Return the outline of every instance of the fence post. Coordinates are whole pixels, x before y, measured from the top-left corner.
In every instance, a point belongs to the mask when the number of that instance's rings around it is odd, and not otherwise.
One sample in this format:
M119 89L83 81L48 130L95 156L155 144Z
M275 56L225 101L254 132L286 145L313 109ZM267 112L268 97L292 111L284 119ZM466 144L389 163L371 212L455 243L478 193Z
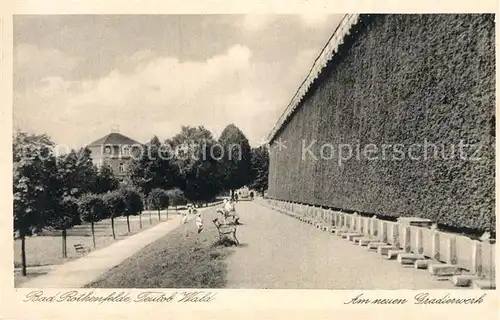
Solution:
M472 246L472 272L477 275L482 275L482 244L481 242L477 240L473 240L471 244Z
M418 228L416 234L416 246L417 254L422 254L424 250L423 245L423 232L421 228Z
M404 226L403 229L403 241L402 246L404 251L409 252L411 251L411 245L410 241L411 235L411 231L409 226Z
M400 246L399 235L399 226L396 224L392 224L391 227L391 231L392 241L394 246L398 247Z
M379 237L382 242L388 242L388 233L387 222L383 221L384 220L379 220L379 225L378 223L379 231Z
M377 236L376 220L377 222L376 218L372 217L370 220L370 235L373 236Z
M369 225L370 221L368 217L367 219L365 216L364 221L364 228L363 233L368 236L369 236L371 231L370 230Z
M431 235L431 246L432 244L431 257L432 259L439 260L440 256L439 251L440 250L439 245L439 234L437 231L433 231Z
M448 253L447 262L451 264L455 264L457 263L456 246L456 238L455 236L451 236L450 238L449 236L447 243L448 249Z

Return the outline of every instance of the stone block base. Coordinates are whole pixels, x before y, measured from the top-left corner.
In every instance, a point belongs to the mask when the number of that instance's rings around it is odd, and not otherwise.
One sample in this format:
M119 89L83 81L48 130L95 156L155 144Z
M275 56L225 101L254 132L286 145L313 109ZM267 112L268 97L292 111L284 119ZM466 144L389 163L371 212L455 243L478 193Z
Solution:
M417 269L428 269L430 261L428 260L416 260L414 263L414 267Z
M460 270L460 268L456 265L446 264L442 264L432 263L434 264L429 264L429 265L428 269L431 275L440 276L452 276L457 274Z
M384 256L388 254L389 250L397 250L398 248L394 246L390 245L383 245L385 246L380 246L377 248L377 252L381 255Z
M496 289L496 285L495 280L483 279L479 279L481 280L473 280L472 283L474 289L483 290L494 290Z
M412 265L418 260L422 260L426 257L420 254L408 253L402 253L397 256L397 260L400 264L405 265Z
M461 287L468 287L472 285L472 281L475 280L477 280L477 276L471 275L454 275L451 280L454 286Z
M367 246L369 250L373 251L377 251L379 247L383 246L387 246L387 243L381 242L370 242Z
M347 240L351 241L355 241L355 239L358 239L363 237L364 236L363 234L355 233L351 233L347 235Z
M373 243L373 239L366 237L362 238L360 238L358 242L360 246L368 246L372 241Z
M390 249L384 257L389 260L396 259L400 253L401 254L406 253L406 251L401 249Z

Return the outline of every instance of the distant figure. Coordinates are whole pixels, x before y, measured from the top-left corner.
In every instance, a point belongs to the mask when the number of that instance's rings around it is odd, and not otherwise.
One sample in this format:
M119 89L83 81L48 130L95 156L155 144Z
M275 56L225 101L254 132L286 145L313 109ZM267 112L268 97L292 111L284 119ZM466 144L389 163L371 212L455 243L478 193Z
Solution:
M252 201L254 198L254 193L253 192L254 191L250 192L250 197Z
M237 202L238 202L238 193L235 193L234 196L234 201Z
M195 223L196 223L197 231L198 235L203 229L203 220L200 213L195 209L194 208L193 212L196 216Z
M235 224L239 224L239 216L236 212L235 205L234 201L231 198L229 201L225 203L224 208L225 212L226 210L226 215L232 218L235 223Z
M181 221L181 224L185 224L187 222L188 218L188 212L184 211L182 213L183 217Z

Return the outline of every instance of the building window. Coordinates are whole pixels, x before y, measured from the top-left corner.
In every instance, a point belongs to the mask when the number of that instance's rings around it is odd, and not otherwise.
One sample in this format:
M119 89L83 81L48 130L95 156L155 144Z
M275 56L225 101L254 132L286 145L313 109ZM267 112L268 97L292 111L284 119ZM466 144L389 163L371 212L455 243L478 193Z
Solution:
M123 172L121 173L125 172L125 166L122 162L120 165L119 163L119 172Z
M111 154L111 147L107 146L104 150L105 154L109 154L107 155Z
M123 146L122 149L122 154L124 155L128 155L126 156L130 155L130 147L128 146Z

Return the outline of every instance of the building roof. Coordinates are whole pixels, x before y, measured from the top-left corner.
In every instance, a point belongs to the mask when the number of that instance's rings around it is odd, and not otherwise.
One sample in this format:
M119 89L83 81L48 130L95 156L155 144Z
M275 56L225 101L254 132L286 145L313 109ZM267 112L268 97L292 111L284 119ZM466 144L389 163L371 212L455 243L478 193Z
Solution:
M308 75L296 92L292 99L272 129L268 136L268 144L273 141L277 134L301 103L303 98L311 86L320 75L329 62L334 58L338 51L340 45L344 44L344 39L349 33L352 27L356 25L359 22L360 14L346 14L341 21L320 54L316 59Z
M109 145L140 145L140 143L134 140L119 133L111 133L89 144L88 147L96 146Z

